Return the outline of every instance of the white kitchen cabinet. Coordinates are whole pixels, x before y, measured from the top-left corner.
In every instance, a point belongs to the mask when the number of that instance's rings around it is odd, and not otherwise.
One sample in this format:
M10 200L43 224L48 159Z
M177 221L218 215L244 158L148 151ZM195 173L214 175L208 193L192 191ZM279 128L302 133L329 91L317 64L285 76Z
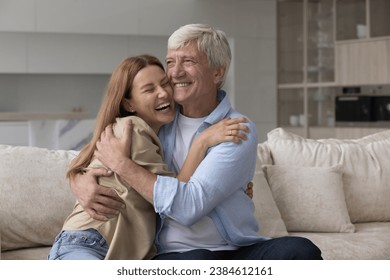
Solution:
M26 38L25 34L21 33L12 33L0 32L0 73L26 73L27 69L27 49Z
M230 34L233 28L237 28L238 34L252 31L251 29L265 28L266 24L257 24L258 18L271 17L268 9L259 9L257 1L249 0L243 5L243 1L230 0L218 1L170 0L117 0L113 1L101 0L84 0L80 1L58 0L1 0L0 9L0 31L52 33L92 34L137 35L165 36L169 34L180 26L192 22L208 22L215 23L219 26L225 26L224 31ZM242 19L235 24L230 16L233 11L244 14L243 19L250 21L248 26ZM263 0L265 6L273 6L273 1ZM242 29L240 24L246 24ZM264 12L265 16L260 13Z
M28 122L22 121L18 122L0 122L0 144L4 145L27 146L29 145L29 129Z
M163 60L165 55L167 37L133 36L85 34L20 33L14 33L0 32L0 73L41 74L111 74L115 67L125 58L130 55L137 55L143 53L151 53Z
M88 74L111 73L117 64L126 57L127 53L128 38L125 36L91 35L71 34L35 34L27 34L28 42L28 46L27 50L28 56L27 69L28 73L65 73Z
M0 31L8 31L10 30L20 32L33 31L35 30L36 18L35 9L36 1L26 0L0 0Z

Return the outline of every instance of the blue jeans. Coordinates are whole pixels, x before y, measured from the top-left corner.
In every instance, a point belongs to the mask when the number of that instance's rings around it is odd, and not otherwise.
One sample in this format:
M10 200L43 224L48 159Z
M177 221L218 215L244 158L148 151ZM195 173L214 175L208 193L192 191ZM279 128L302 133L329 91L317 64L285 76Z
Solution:
M158 260L322 260L320 249L309 240L301 237L292 237L289 236L285 237L276 238L261 242L248 246L242 247L236 250L222 251L212 251L204 249L200 249L188 251L189 252L159 254L153 259Z
M97 230L93 229L89 229L87 230L63 231L57 236L49 254L48 259L51 260L103 260L107 253L108 249L108 245L105 240Z

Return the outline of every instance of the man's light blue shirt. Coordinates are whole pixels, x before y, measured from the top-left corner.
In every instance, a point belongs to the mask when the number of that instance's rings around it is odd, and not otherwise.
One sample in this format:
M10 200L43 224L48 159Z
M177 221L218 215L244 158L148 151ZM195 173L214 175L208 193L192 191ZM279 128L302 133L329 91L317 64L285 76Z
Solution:
M166 216L183 225L190 226L206 215L212 219L221 235L229 245L240 246L250 245L260 240L270 239L258 235L258 225L254 216L254 203L245 193L248 183L252 180L255 169L258 139L254 122L249 122L250 133L248 135L248 139L240 144L229 142L222 143L210 148L207 154L190 179L188 183L180 182L176 178L164 176L158 176L154 188L154 204L156 212L160 215L162 227ZM218 94L219 104L198 129L196 135L213 124L227 117L234 118L244 116L233 109L224 91L220 90ZM173 157L178 117L173 122L161 128L159 134L164 150L164 160L168 165L169 169L178 173L173 164ZM158 229L156 243L159 252L164 245L159 243Z

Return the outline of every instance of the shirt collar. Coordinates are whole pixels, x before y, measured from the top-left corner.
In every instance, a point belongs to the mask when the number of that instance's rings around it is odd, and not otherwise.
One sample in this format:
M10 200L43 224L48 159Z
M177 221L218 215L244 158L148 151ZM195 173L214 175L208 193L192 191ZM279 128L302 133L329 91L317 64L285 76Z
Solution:
M219 90L217 94L217 98L219 102L217 106L209 115L205 120L205 122L211 125L227 117L232 107L225 91L223 90Z

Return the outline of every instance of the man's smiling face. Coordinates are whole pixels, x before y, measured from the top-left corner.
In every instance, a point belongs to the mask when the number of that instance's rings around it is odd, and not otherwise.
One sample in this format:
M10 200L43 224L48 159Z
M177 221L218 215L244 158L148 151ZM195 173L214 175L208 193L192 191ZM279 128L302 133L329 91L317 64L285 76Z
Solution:
M207 108L210 106L203 106L207 104L214 103L217 89L217 84L219 80L216 77L217 70L209 66L206 54L198 50L196 42L192 42L178 49L168 49L166 60L167 66L167 74L170 80L174 90L174 99L178 104L182 105L184 111L193 111L195 107L198 110L203 110L200 108Z

